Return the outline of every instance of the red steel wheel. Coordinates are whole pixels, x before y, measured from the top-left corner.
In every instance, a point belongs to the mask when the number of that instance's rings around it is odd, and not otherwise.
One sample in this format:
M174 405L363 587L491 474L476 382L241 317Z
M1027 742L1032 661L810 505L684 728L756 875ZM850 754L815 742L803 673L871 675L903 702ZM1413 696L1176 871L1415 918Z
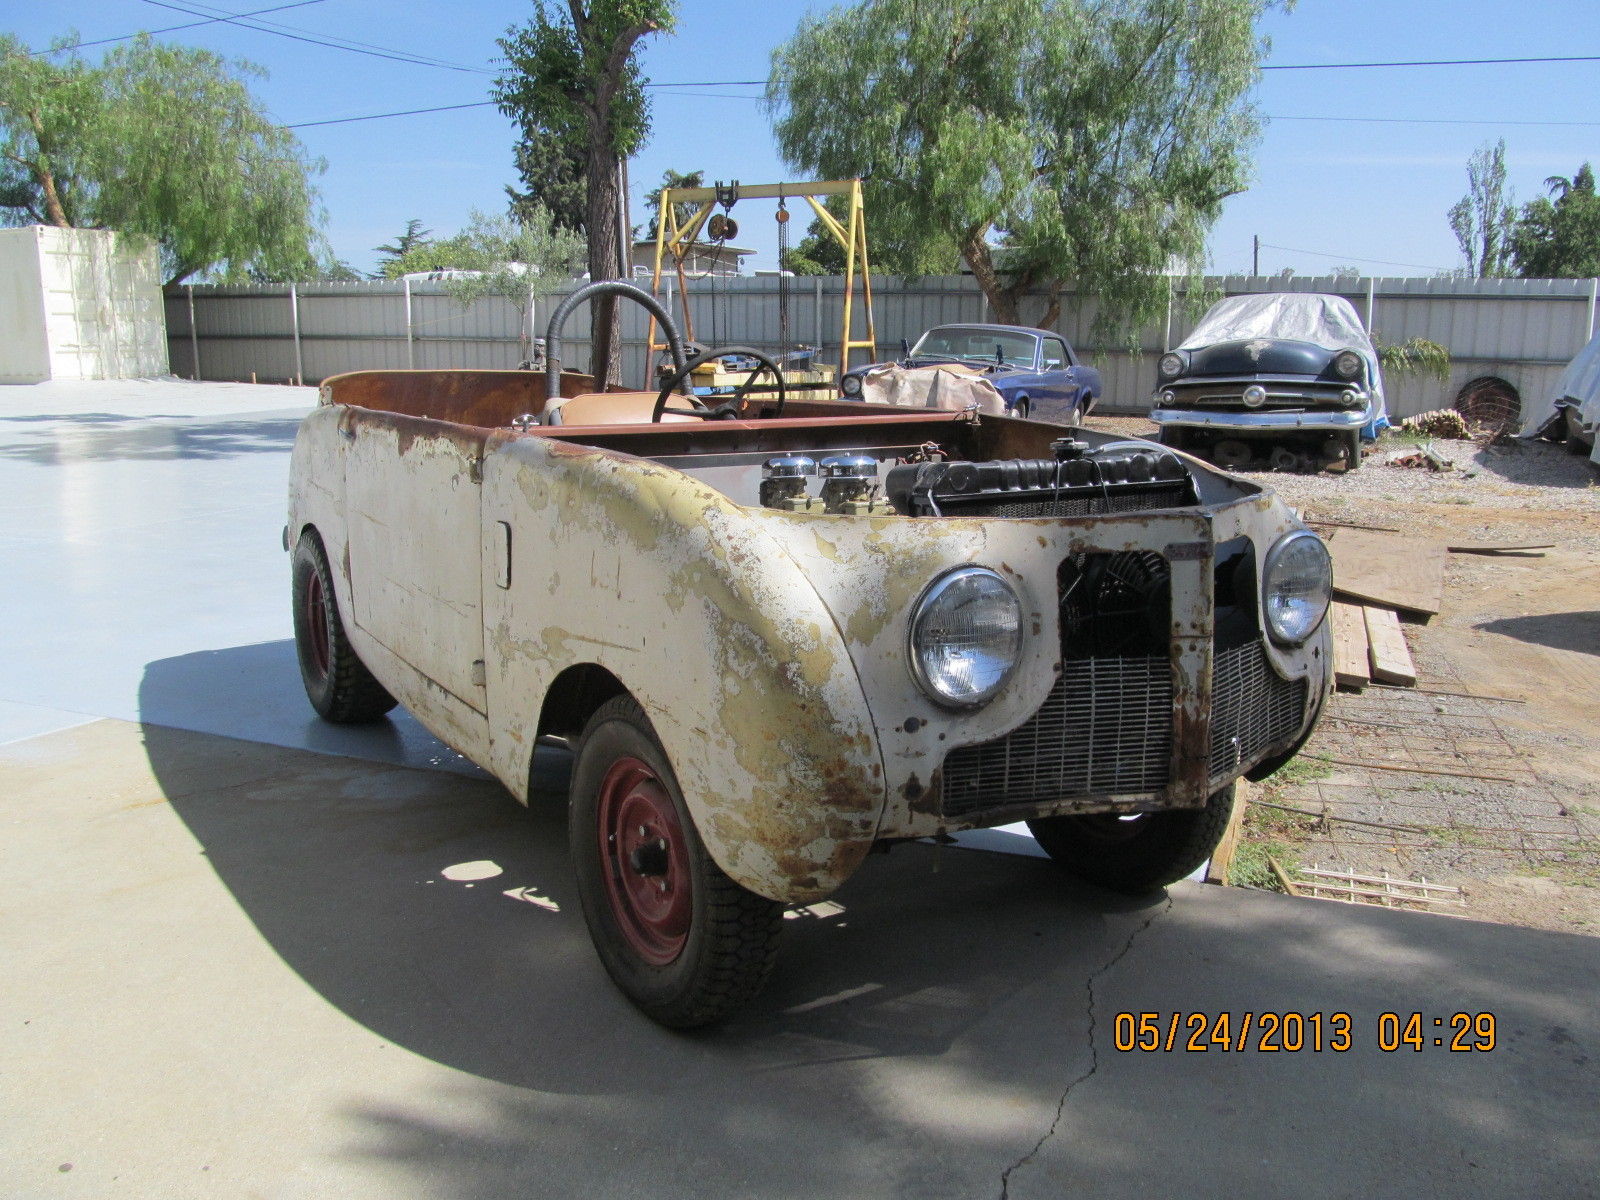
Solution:
M327 604L322 578L319 574L311 573L303 593L303 616L307 637L308 664L319 677L326 677L330 669L331 659Z
M569 797L568 835L583 914L600 961L623 994L649 1017L670 1028L695 1028L721 1021L757 994L772 968L784 905L748 890L729 878L707 852L684 800L670 762L646 714L629 695L608 700L588 720L576 748Z
M693 907L692 882L687 847L672 799L651 767L635 757L622 757L611 765L600 785L596 816L607 898L618 929L631 949L644 961L657 966L669 964L681 954L688 937Z
M373 722L395 707L396 701L361 662L351 645L338 610L332 574L321 539L314 530L305 531L296 545L292 563L293 619L297 657L306 694L315 710L324 718L335 723Z

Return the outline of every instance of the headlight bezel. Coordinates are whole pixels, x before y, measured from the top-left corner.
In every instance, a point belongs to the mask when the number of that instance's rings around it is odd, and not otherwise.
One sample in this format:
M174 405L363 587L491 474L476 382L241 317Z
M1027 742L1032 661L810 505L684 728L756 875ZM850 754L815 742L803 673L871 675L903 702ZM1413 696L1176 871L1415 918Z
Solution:
M847 374L840 382L840 390L842 395L851 398L861 397L862 391L862 377L858 374Z
M943 708L958 711L971 711L987 705L1001 693L1014 675L1022 657L1023 642L1021 601L1012 585L997 572L989 568L969 563L941 573L925 587L911 607L906 636L907 656L910 672L919 689L933 702ZM958 582L971 578L983 578L998 584L1012 607L1015 617L1009 660L997 677L982 690L960 696L941 690L935 683L925 663L920 633L927 617L935 611L935 606Z
M1363 361L1361 355L1353 350L1343 350L1334 356L1332 363L1335 374L1342 379L1354 381L1361 379L1363 368Z
M1187 365L1187 358L1181 351L1171 350L1162 355L1158 362L1158 373L1161 379L1170 380L1182 375Z
M1263 626L1273 642L1281 646L1296 647L1304 645L1326 621L1332 602L1333 575L1331 557L1323 540L1312 530L1302 528L1291 531L1280 538L1269 548L1263 560L1261 574L1260 597ZM1271 600L1274 594L1274 576L1283 563L1285 555L1298 546L1313 543L1321 557L1323 582L1320 609L1315 619L1306 624L1302 632L1287 631L1279 626Z

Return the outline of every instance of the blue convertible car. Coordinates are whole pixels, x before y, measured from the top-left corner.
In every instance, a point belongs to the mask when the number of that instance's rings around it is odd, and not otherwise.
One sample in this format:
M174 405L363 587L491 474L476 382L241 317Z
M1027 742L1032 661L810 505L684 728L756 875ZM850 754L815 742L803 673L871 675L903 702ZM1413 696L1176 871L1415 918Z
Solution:
M897 365L914 368L953 363L980 370L1001 395L1009 412L1022 418L1034 414L1048 420L1073 424L1090 410L1104 389L1099 371L1082 364L1062 336L1036 328L989 324L940 325L923 334ZM881 364L872 364L852 369L840 380L840 390L847 399L860 398L866 373Z

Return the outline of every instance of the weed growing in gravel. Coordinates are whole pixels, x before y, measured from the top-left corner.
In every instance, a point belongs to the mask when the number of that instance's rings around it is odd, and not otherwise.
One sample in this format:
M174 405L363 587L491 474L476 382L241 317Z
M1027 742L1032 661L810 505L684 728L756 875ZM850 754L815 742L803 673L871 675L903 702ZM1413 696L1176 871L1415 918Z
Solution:
M1284 888L1267 862L1270 855L1292 878L1298 867L1298 858L1293 849L1278 841L1242 841L1238 847L1228 873L1228 884L1282 892Z

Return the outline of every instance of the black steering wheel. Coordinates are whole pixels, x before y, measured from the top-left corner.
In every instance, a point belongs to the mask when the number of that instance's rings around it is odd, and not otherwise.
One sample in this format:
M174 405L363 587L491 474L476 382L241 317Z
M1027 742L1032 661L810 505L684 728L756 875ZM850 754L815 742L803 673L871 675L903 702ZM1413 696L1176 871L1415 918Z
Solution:
M773 413L774 418L782 416L786 395L782 373L775 362L763 353L753 348L736 346L708 349L696 354L666 378L656 399L651 422L660 422L664 414L691 416L706 419L733 419L739 416L757 378L764 374L770 374L776 382L777 405ZM731 356L739 356L755 359L757 364L731 395L714 407L709 407L697 399L689 397L692 408L668 408L667 404L672 395L686 382L697 367L718 359Z

